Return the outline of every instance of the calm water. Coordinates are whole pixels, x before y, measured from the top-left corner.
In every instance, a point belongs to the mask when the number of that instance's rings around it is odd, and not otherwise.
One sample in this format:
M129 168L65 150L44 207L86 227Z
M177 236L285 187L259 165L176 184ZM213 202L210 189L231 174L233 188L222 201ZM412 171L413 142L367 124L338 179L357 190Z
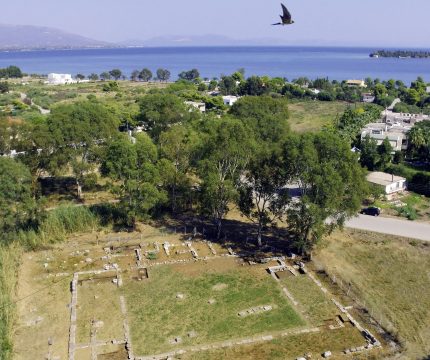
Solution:
M329 48L307 47L197 47L193 48L137 48L115 49L73 50L11 52L0 52L0 68L10 65L18 65L24 72L46 74L53 72L77 74L82 73L87 75L93 72L98 73L115 68L119 68L128 75L135 69L149 68L155 73L157 68L162 67L170 70L174 79L179 72L195 68L199 69L202 77L218 77L222 74L229 74L243 67L246 71L246 75L264 75L285 77L291 80L301 76L306 76L310 78L323 77L339 80L352 78L361 79L369 76L373 78L388 79L392 78L410 82L420 75L430 82L430 59L372 59L368 56L375 48Z

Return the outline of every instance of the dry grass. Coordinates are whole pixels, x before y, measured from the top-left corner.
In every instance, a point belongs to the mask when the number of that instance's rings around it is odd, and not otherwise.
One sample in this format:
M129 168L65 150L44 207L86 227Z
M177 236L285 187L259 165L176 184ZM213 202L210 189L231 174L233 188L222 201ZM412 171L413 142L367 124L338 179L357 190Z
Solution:
M22 250L20 246L15 244L10 246L4 246L0 245L0 359L3 360L9 359L12 354L12 329L16 313L16 307L13 302L17 283L17 271L19 263L19 260L22 254Z
M311 354L313 359L319 359L321 353L328 350L332 351L333 355L330 360L345 359L345 355L339 354L348 346L353 346L355 347L364 345L363 337L353 327L349 326L341 329L312 334L306 334L290 336L264 343L217 350L186 354L180 358L184 360L212 360L225 359L246 360L250 359L261 360L276 360L295 359L302 356L306 353ZM377 359L377 352L371 354L367 354L365 358L372 359ZM353 359L359 359L358 356Z
M336 102L330 102L312 101L291 101L289 105L289 110L290 114L289 121L292 130L297 132L316 131L320 130L323 126L331 123L336 117L338 115L342 114L348 106L347 103L335 101Z
M337 231L327 242L327 246L319 250L316 260L322 264L330 274L334 274L345 283L351 283L354 296L358 297L374 315L387 329L397 333L399 338L405 343L409 359L430 354L430 249L429 244L422 244L416 241L397 238L391 236L351 230L342 233Z

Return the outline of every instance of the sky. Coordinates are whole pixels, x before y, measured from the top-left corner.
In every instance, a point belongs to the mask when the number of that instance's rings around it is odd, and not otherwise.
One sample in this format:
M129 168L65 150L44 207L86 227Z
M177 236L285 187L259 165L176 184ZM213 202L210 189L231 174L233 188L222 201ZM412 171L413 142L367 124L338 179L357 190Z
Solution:
M382 46L423 47L430 48L428 17L430 13L430 0L284 0L290 10L296 23L287 27L269 26L274 22L278 22L281 9L278 0L120 0L14 0L3 2L0 14L0 23L5 24L34 25L53 27L99 40L114 42L129 40L143 40L164 36L196 36L214 34L242 40L267 38L281 41L286 44L297 45Z

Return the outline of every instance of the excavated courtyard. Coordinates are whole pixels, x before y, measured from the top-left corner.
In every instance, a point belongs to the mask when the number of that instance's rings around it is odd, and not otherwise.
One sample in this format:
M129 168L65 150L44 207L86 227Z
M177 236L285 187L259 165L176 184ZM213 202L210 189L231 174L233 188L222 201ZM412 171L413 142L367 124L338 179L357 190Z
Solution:
M146 225L140 233L88 234L71 239L67 243L34 253L24 255L19 278L18 328L16 334L16 359L26 359L31 352L35 358L81 360L145 359L236 358L235 351L256 346L256 358L272 358L266 350L285 342L284 358L298 358L306 354L320 355L328 351L334 359L379 352L381 348L379 340L352 317L348 307L343 306L305 265L292 256L287 258L268 252L265 257L251 260L236 253L237 249L227 242L221 245L206 240L195 228L188 234L164 231Z

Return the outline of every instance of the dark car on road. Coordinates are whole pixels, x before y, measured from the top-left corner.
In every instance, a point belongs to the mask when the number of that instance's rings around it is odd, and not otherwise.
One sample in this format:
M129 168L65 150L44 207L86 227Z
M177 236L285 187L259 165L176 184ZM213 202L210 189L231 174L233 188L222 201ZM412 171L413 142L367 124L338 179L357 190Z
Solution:
M361 214L373 216L379 216L381 212L379 207L368 207L367 208L363 208L360 212Z

